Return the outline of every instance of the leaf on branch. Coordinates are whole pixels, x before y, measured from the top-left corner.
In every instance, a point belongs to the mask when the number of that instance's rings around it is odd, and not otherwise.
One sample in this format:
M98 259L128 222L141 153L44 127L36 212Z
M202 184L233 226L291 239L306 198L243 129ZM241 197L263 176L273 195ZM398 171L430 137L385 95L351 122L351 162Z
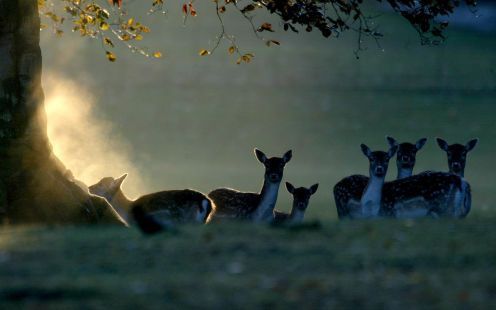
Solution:
M276 40L268 40L266 43L266 45L270 47L272 44L276 45L280 45L280 42Z
M210 52L208 50L202 49L199 51L199 55L201 56L205 56L210 54Z
M114 47L114 45L110 38L106 37L104 39L104 44L106 45L110 45L108 46Z
M121 40L123 41L127 41L131 40L131 36L128 34L126 33L121 36L120 37Z
M107 51L106 50L106 55L107 59L111 62L115 62L116 61L116 57L115 54L111 53L113 52Z
M103 20L100 24L100 29L104 31L108 30L109 28L109 24L107 22L103 22Z
M226 7L224 6L222 6L218 9L219 13L225 13L226 11Z
M156 58L162 58L163 56L161 52L157 51L153 53L153 56Z
M256 9L256 6L253 4L249 4L242 9L241 10L241 11L243 14L254 10Z
M272 30L272 25L270 23L266 22L265 22L256 30L259 32L267 31L272 32L274 32L273 28Z
M236 51L236 47L235 46L231 46L228 48L228 52L230 56L231 55Z
M109 4L114 6L117 5L120 9L122 5L122 0L108 0Z
M196 10L191 2L189 4L189 9L190 15L194 17L198 15L197 14Z
M183 4L182 9L182 11L183 15L187 15L188 13L188 8L187 4Z
M250 63L252 59L254 56L254 55L250 53L247 53L243 55L238 58L236 62L238 65L242 63L240 62Z

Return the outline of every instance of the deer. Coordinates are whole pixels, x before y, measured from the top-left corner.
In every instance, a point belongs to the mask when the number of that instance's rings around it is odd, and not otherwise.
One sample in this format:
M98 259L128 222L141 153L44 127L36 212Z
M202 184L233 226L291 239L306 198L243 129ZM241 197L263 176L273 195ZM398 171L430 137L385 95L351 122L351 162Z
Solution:
M365 218L387 217L402 218L433 217L433 218L444 217L460 218L465 216L467 206L465 202L466 190L460 177L451 173L437 172L425 172L417 175L388 182L384 182L389 160L396 151L395 146L391 147L388 152L378 151L372 151L366 145L361 144L362 151L369 161L369 180L365 191L360 201L361 209L353 215L354 217Z
M276 210L274 210L274 224L280 224L284 223L297 224L302 222L304 218L305 212L308 207L310 197L317 191L319 183L313 185L308 188L302 187L295 188L291 183L287 182L285 183L287 191L293 196L293 202L291 212L287 213Z
M228 188L220 188L212 191L207 195L214 202L214 207L207 221L209 223L213 221L218 221L226 219L238 219L251 221L257 223L268 223L272 222L274 217L273 212L277 200L279 188L283 177L285 165L292 159L292 150L287 151L282 157L273 157L269 158L261 151L255 148L254 153L259 162L263 164L265 168L264 179L262 188L258 193L242 192Z
M393 138L391 136L387 136L386 138L390 146L398 145L396 160L397 168L397 179L400 179L412 176L414 167L416 162L416 155L419 150L424 146L427 141L427 138L423 138L419 139L416 143L411 143L407 142L399 143Z
M144 232L154 232L159 231L168 226L180 223L205 223L206 220L212 209L212 204L209 198L199 192L190 189L178 190L169 190L152 193L142 196L135 200L128 199L123 192L121 186L128 174L125 174L115 180L113 177L104 177L97 183L89 187L90 193L99 196L104 197L123 219L128 223L135 221Z
M343 179L336 184L333 189L338 216L341 219L345 218L350 216L350 212L355 212L360 209L360 201L369 180L368 176L362 175L353 175ZM413 173L413 169L416 162L416 157L417 153L425 144L427 140L426 138L421 138L415 143L403 142L405 143L398 143L394 138L387 136L386 138L390 146L390 147L397 146L397 157L396 162L398 170L397 179L405 178L411 176Z
M471 206L471 191L470 184L465 180L464 175L465 168L466 164L466 158L469 152L474 149L478 142L479 138L472 139L465 144L465 145L457 143L449 145L446 141L441 138L435 138L440 148L445 151L447 155L448 161L449 172L453 174L457 175L462 178L463 184L465 188L466 194L465 199L466 213L464 217L470 212Z
M464 178L464 174L466 163L466 159L468 152L474 149L478 142L478 138L473 139L466 143L465 145L456 143L449 145L446 141L441 138L436 138L439 147L447 153L448 161L449 172L457 175Z

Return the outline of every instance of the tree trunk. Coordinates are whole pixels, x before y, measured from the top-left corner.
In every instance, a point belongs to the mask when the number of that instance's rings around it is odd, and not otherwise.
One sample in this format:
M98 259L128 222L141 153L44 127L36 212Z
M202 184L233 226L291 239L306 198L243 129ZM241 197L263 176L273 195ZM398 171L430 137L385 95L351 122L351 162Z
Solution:
M90 195L76 184L71 174L53 154L46 132L46 116L44 108L44 96L41 84L42 59L39 44L40 24L37 0L0 0L0 218L1 222L18 223L34 222L49 223L90 223L102 221L117 222L112 209L105 200Z

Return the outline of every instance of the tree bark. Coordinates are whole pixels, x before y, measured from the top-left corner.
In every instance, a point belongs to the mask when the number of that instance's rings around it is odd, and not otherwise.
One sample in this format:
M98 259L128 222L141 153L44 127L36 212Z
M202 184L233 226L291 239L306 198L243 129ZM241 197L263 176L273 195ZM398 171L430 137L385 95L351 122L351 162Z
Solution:
M40 222L45 223L71 223L118 222L118 218L113 214L113 210L105 200L88 194L74 182L72 175L54 155L47 136L46 125L46 116L44 108L44 96L41 84L42 60L39 44L40 34L40 23L37 0L0 0L0 221L12 223Z

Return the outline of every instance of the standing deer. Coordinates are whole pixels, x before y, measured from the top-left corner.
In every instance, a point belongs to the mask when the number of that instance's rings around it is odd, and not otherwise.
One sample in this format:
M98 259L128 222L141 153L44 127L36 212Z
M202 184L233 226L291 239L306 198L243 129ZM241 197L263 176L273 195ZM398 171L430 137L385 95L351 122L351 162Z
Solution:
M254 151L257 159L265 166L264 182L260 193L251 193L241 192L227 188L222 188L214 190L208 194L209 198L214 202L214 208L207 221L208 222L221 219L244 219L256 222L271 222L273 219L273 212L277 199L279 187L283 176L284 167L290 160L292 156L292 150L288 151L281 157L276 157L268 158L262 151L255 149Z
M467 207L465 202L466 190L460 177L450 173L436 172L427 172L417 175L385 183L384 179L389 159L394 152L391 148L387 153L379 151L373 152L366 146L362 144L362 150L369 160L370 166L370 176L367 188L361 199L361 216L370 218L380 216L397 218L436 217L463 217Z
M369 180L368 176L362 175L353 175L343 179L335 185L333 192L338 215L340 219L345 218L350 216L350 213L357 212L360 208L360 201ZM398 179L408 177L413 174L413 170L416 160L416 154L425 144L426 138L419 139L415 144L406 142L398 144L396 140L388 136L387 139L391 147L397 145L398 149L396 162L398 169Z
M387 136L387 140L391 146L398 145L397 156L396 165L397 163L397 179L400 179L412 176L414 167L416 162L416 155L419 150L424 146L427 140L426 138L419 139L415 144L407 142L402 143L398 144L398 143L393 137Z
M464 217L470 212L471 206L471 191L470 184L465 180L464 175L467 154L476 146L478 142L478 138L473 139L468 142L464 145L456 143L450 145L444 140L440 138L436 138L439 147L447 153L448 160L449 172L457 175L461 177L462 179L466 194L465 197L465 207L466 213L462 216Z
M106 177L102 179L97 183L89 187L90 193L106 198L123 219L130 223L131 215L143 231L148 232L160 231L159 227L170 224L177 223L204 223L212 208L211 202L206 196L199 192L190 189L162 191L145 195L133 201L128 199L122 191L121 186L128 174L125 174L118 178Z
M316 192L318 188L318 184L314 184L309 188L302 187L296 188L290 183L286 182L286 187L289 193L293 194L293 203L292 208L290 213L281 212L277 210L274 210L274 224L289 223L294 224L301 223L303 220L305 212L308 207L310 197Z
M387 172L389 161L395 154L398 147L396 144L390 147L389 152L377 151L372 152L365 144L361 144L362 151L369 160L370 165L369 168L369 180L360 201L359 213L355 211L352 215L352 217L367 218L377 217L381 208L382 196L382 190Z
M476 146L478 142L477 138L471 140L464 145L456 143L450 145L444 140L440 138L436 138L439 147L447 153L448 160L449 172L457 175L463 178L466 163L466 159L468 152L472 150Z

